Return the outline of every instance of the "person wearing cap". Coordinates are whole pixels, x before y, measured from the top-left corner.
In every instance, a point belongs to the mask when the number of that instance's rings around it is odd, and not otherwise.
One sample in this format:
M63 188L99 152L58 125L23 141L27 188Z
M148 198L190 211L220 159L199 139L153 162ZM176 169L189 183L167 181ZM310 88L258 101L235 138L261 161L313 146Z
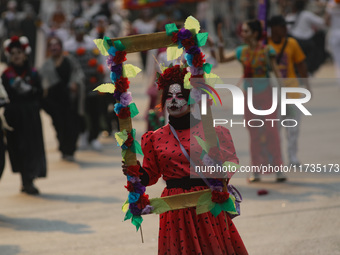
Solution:
M276 62L282 77L284 80L281 84L287 87L299 87L299 80L297 79L298 75L308 90L311 91L308 80L308 74L306 62L305 63L306 57L298 43L294 38L287 36L287 30L285 18L281 16L273 16L269 21L269 25L271 29L271 36L268 40L268 42L275 50L277 54L276 58ZM285 119L294 119L298 124L294 127L285 128L288 142L288 153L289 163L293 165L300 165L297 155L298 147L299 128L301 124L301 111L293 104L288 104L286 107L286 114ZM288 93L288 98L296 99L301 97L301 93ZM294 123L291 124L294 126Z
M44 145L40 115L40 102L42 95L42 88L40 78L37 71L29 65L28 57L31 50L27 38L14 36L4 42L4 49L9 61L8 67L1 76L3 84L9 98L9 102L5 106L5 117L10 127L6 130L7 148L13 172L20 172L22 181L22 187L21 191L31 195L38 195L39 191L32 182L39 177L46 177L47 170Z

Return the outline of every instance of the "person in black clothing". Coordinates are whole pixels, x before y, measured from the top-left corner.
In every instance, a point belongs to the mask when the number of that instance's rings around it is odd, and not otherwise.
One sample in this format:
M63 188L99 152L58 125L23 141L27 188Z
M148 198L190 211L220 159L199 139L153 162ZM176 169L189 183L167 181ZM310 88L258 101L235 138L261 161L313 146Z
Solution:
M3 112L1 112L0 115L0 180L4 169L5 163L5 155L6 147L4 141L4 132L3 130L6 125L6 123L2 124L5 120L3 114ZM0 79L0 107L4 107L3 106L10 101L8 101L8 96L4 88L3 87L1 77Z
M43 81L43 86L45 90L45 96L43 102L43 108L51 117L57 134L57 138L59 142L59 149L62 154L62 159L69 161L74 161L74 154L76 150L76 145L79 134L81 130L81 116L84 112L83 106L84 96L84 74L78 62L70 56L64 56L63 53L62 41L56 37L51 37L48 41L47 48L50 56L44 64L40 71Z
M39 194L39 190L33 184L34 179L40 177L46 177L47 170L40 114L40 102L42 95L42 88L40 78L36 70L31 68L28 61L28 55L31 51L26 37L18 37L14 36L4 42L5 53L9 58L9 65L2 75L2 81L9 98L9 103L5 105L5 112L4 114L9 126L14 130L7 130L6 134L7 142L7 148L13 172L20 172L22 180L22 192L34 195Z

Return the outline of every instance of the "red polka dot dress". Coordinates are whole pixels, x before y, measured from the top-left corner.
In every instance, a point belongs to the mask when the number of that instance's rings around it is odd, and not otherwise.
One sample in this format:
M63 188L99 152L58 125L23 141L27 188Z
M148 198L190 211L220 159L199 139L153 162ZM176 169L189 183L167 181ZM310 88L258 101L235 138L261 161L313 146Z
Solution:
M158 250L158 254L167 255L183 255L181 254L204 255L237 254L239 255L248 254L247 251L237 230L231 219L227 216L227 225L223 212L218 217L214 217L210 212L198 215L196 213L196 208L188 208L166 212L160 215ZM148 186L155 184L161 176L166 181L184 178L190 176L190 163L182 152L178 142L172 133L169 124L155 131L150 131L143 135L142 140L142 149L144 154L143 167L149 178ZM217 127L216 132L218 136L221 150L223 151L225 160L238 163L238 160L230 133L226 128ZM176 131L179 139L189 154L190 147L197 148L195 142L197 141L190 141L190 132L202 133L202 124L200 122L193 127ZM195 186L188 189L178 188L165 188L161 196L167 196L207 189L207 186ZM193 153L203 153L198 150Z

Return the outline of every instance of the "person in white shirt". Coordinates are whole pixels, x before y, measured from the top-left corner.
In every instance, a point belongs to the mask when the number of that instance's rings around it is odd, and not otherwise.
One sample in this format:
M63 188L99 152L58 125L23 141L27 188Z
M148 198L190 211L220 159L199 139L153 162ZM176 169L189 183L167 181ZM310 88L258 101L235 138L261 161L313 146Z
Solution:
M324 19L320 17L309 11L305 10L306 0L295 0L292 9L292 13L289 13L286 17L286 21L288 25L288 33L298 41L300 45L306 56L306 60L309 73L312 74L316 71L323 62L325 58L324 43L324 32L316 33L326 27ZM315 36L318 35L318 38Z
M328 49L329 49L334 61L338 82L339 88L340 86L340 0L334 0L330 1L326 9L326 23L328 24L330 28L328 38Z
M134 29L137 34L145 34L154 33L156 29L157 25L157 21L152 17L152 11L149 9L143 9L141 12L141 17L140 19L136 19L132 24L132 28ZM141 53L140 51L142 63L142 70L144 71L146 70L147 62L147 51L142 51Z

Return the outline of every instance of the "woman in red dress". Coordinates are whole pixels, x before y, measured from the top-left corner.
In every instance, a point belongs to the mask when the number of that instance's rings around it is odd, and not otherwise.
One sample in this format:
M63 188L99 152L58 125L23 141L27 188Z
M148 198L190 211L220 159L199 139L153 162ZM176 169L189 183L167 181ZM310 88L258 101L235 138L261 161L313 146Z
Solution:
M167 185L162 193L162 197L202 190L208 188L205 182L201 179L190 179L190 162L181 150L179 143L170 127L174 128L179 140L188 154L195 158L195 154L200 155L202 150L195 139L190 140L190 135L194 133L204 139L202 123L191 115L188 103L190 90L184 89L183 84L184 77L187 71L177 65L167 69L158 80L158 85L162 90L162 107L167 109L169 113L169 123L155 131L150 131L142 136L142 148L144 155L141 171L143 175L141 176L142 184L146 186L155 184L162 175ZM166 255L195 254L207 255L226 254L248 254L246 249L230 217L222 213L215 217L209 212L197 215L195 207L169 211L160 215L160 220L158 254ZM225 128L217 126L216 131L219 140L220 150L224 160L237 163L238 161L230 132ZM201 161L196 165L204 165Z

